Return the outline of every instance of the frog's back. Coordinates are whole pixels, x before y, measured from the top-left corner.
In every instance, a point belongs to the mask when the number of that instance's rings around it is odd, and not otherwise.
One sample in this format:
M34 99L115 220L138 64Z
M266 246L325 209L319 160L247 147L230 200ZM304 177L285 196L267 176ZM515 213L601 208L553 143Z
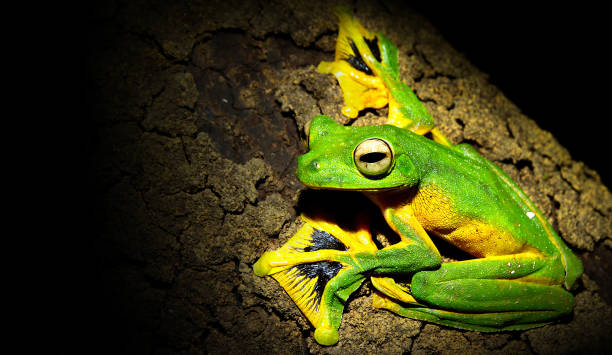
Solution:
M458 145L454 150L450 149L447 159L430 159L429 168L436 172L429 178L425 177L414 201L422 200L414 206L425 210L419 212L425 227L475 256L502 255L531 251L537 251L549 256L558 256L565 270L564 286L569 290L582 272L582 264L556 233L536 206L517 185L497 166L483 157L469 145ZM448 206L458 206L451 212ZM427 198L437 194L436 198ZM440 221L447 224L441 226Z
M553 246L555 254L559 255L565 270L565 276L564 285L567 289L571 289L578 278L583 272L583 267L581 261L574 254L555 231L536 205L531 201L518 185L504 172L499 167L483 157L470 146L464 143L458 147L464 154L474 160L478 160L487 165L489 169L507 195L513 198L522 211L517 215L524 216L521 220L525 221L525 216L530 221L534 222L535 226L534 231L538 231L533 235L527 236L529 242L535 246L539 243L544 242L549 245Z

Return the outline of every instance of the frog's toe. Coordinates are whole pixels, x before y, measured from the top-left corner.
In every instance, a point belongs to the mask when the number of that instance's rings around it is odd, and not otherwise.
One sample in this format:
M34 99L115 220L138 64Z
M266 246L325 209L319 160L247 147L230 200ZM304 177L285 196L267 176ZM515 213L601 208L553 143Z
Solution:
M359 110L354 107L350 106L344 106L341 111L343 115L349 118L355 118L358 116L359 112Z
M258 276L262 277L265 276L269 275L273 269L273 267L271 266L274 256L271 252L265 252L257 261L253 266L254 273Z
M333 345L337 343L339 339L339 334L337 330L330 328L320 327L315 330L314 335L315 340L322 345Z
M409 287L396 283L395 280L389 277L375 277L371 277L371 281L373 285L376 289L389 297L393 298L402 302L410 304L414 304L418 303L414 297L410 293ZM377 307L376 305L379 300L374 300L374 304L375 308L386 308L384 307Z

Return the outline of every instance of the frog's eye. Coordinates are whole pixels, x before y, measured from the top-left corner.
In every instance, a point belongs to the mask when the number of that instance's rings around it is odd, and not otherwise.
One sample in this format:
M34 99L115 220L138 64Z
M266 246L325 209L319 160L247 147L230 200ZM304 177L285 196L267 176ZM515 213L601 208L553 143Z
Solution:
M372 138L364 141L357 146L354 151L354 161L358 170L364 175L368 177L379 177L389 172L393 162L393 153L388 143L381 139Z

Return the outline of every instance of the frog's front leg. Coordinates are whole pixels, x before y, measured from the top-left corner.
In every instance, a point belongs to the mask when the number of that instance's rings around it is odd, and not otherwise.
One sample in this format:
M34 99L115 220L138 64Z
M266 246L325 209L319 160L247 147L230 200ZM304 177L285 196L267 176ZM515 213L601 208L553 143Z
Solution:
M359 225L354 231L343 230L329 217L318 216L311 219L303 216L305 223L302 227L287 243L277 250L265 252L253 267L256 275L261 276L269 275L277 280L316 329L314 336L318 343L325 345L332 345L338 341L338 332L345 301L359 286L367 275L375 274L382 276L392 273L401 273L412 272L438 266L440 262L439 254L431 242L424 242L417 233L422 233L429 240L426 234L419 225L409 226L396 219L398 231L402 236L402 241L386 248L379 250L372 241L366 215L362 215L357 218ZM389 290L390 295L401 296L404 290L395 290L396 285L387 278L374 276L374 285Z
M399 208L383 207L389 203L393 204L394 199L402 200L403 196L391 197L387 196L371 195L370 198L382 208L384 217L389 225L401 238L399 242L376 252L376 266L373 270L372 283L375 288L387 296L405 303L418 304L418 302L405 287L395 282L393 278L388 276L395 274L408 275L418 271L437 268L441 263L441 255L427 233L413 215L409 206L404 206Z
M385 308L403 316L460 328L483 331L495 331L525 329L543 325L573 310L573 296L561 287L557 275L563 275L562 266L558 258L529 253L501 256L442 264L438 270L418 272L413 276L410 287L412 296L418 301L420 305L410 305L395 301L387 297L375 296L374 307Z

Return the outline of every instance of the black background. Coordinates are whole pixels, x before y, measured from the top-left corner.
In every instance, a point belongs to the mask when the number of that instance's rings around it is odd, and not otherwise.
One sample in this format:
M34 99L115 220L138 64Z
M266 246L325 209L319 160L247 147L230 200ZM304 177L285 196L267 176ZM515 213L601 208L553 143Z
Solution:
M461 2L424 1L414 5L415 10L425 15L450 43L482 71L488 74L490 82L495 85L529 117L535 120L540 127L551 132L563 147L568 149L573 159L581 161L599 173L605 185L610 187L609 128L610 75L609 62L609 21L603 8L586 6L582 4L544 6L522 5L510 2L499 2L472 4Z

